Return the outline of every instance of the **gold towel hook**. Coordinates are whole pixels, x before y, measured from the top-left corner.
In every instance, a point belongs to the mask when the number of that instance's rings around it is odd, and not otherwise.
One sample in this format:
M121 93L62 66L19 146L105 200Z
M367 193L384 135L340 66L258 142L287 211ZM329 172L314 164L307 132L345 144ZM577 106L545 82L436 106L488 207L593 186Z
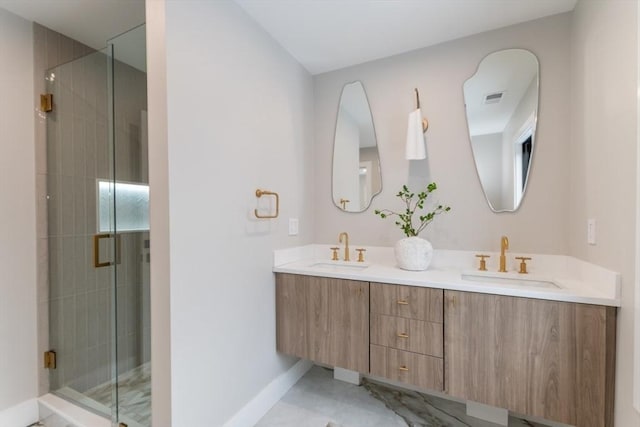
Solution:
M276 201L276 209L274 215L259 215L258 209L254 209L254 213L257 218L266 219L273 218L277 218L279 215L279 197L278 193L265 190L257 189L255 193L256 197L260 198L264 195L274 196Z
M422 108L420 106L420 103L419 92L417 88L414 88L416 96L416 108L418 109ZM423 133L424 132L426 132L429 126L429 123L427 119L423 117L422 120Z

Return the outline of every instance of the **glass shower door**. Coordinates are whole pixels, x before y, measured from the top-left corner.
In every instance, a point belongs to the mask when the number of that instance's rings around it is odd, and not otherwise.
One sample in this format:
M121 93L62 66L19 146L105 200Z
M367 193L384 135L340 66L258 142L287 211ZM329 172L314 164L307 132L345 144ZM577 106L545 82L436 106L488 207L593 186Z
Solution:
M49 70L45 76L48 92L52 94L53 110L47 113L47 178L49 262L50 268L50 348L56 352L57 367L50 370L50 391L112 420L113 426L146 427L151 426L150 349L150 313L147 139L146 134L146 71L132 60L131 52L144 55L144 51L130 49L124 57L113 54L126 51L127 44L144 42L145 32L142 26L111 40L105 50L93 53Z
M120 242L120 263L116 265L116 370L117 378L116 385L117 419L131 427L151 425L151 407L150 300L149 268L150 268L148 156L147 129L146 54L145 45L146 41L145 26L141 25L107 42L113 56L111 78L112 92L115 180L115 229Z
M106 51L98 51L48 70L45 76L48 93L52 95L52 110L47 113L47 196L50 299L49 347L56 353L56 368L50 370L50 390L60 396L99 414L111 417L114 410L116 344L113 332L115 325L115 304L116 254L114 194L99 195L99 182L114 182L113 140L110 129L108 70L110 58ZM102 219L108 224L106 231L100 223Z

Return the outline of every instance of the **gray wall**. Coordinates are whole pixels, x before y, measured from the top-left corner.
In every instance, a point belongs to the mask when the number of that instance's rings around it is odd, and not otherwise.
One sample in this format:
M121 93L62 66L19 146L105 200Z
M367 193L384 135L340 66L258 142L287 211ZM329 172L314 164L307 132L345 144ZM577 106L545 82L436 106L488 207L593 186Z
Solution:
M571 255L607 267L622 274L622 306L618 313L615 426L640 426L640 414L633 409L633 362L640 359L640 353L634 353L634 287L637 293L635 265L637 254L635 245L636 217L637 142L638 62L638 26L637 1L579 1L574 13L571 43L571 144L569 213L571 220L568 231ZM597 219L597 245L588 245L586 239L587 218ZM640 387L640 372L636 372L636 387Z
M37 398L37 367L40 361L36 351L36 253L35 178L35 156L33 142L33 49L31 23L0 9L0 48L2 63L0 70L0 91L2 98L0 105L0 195L2 202L0 215L0 425L27 425L33 421L36 404L31 399ZM8 413L4 410L23 404L28 406ZM28 414L31 411L32 417L12 418L19 413Z
M415 189L433 179L439 187L433 198L452 207L451 212L438 218L424 234L438 249L498 250L500 235L509 235L512 251L559 254L568 252L567 222L568 195L569 81L569 46L570 14L563 14L473 36L400 55L316 76L315 80L315 176L316 240L320 243L335 243L340 231L348 231L356 244L391 246L402 236L392 222L373 215L373 209L400 207L395 194L407 182ZM475 169L466 123L462 87L464 81L474 74L483 57L496 50L515 47L529 49L539 58L541 69L540 110L537 145L527 193L517 213L494 214L488 207ZM364 213L352 214L341 212L331 202L331 159L334 125L340 92L344 84L356 80L363 81L371 105L381 158L383 192L375 198L370 209ZM420 90L422 110L431 125L426 133L427 161L409 161L404 159L407 116L415 107L414 87Z

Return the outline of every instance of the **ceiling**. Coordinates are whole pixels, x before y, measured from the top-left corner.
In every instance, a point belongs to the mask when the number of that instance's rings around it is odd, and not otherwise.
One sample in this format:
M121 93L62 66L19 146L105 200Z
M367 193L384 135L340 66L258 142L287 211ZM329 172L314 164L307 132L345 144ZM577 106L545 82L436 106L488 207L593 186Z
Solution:
M30 21L36 22L96 49L104 48L108 40L145 22L145 0L0 0L0 7L10 11Z
M405 52L470 35L571 10L575 7L577 0L234 0L313 75Z
M572 10L578 0L233 0L238 4L312 74L317 74L409 51L477 33ZM0 0L0 7L57 31L97 49L104 47L107 40L144 22L144 0Z

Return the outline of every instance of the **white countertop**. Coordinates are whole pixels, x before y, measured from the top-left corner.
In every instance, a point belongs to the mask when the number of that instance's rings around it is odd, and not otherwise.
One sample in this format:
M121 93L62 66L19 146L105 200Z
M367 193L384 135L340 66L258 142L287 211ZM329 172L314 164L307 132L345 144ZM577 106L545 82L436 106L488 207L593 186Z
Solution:
M620 274L572 257L557 255L507 253L509 273L496 273L499 253L482 252L492 256L487 261L487 272L476 271L478 261L474 254L481 252L442 250L435 250L432 262L428 270L418 272L402 270L396 266L392 248L360 246L366 248L366 263L330 261L330 245L310 245L274 251L274 272L295 274L435 288L570 302L620 307ZM518 274L516 256L529 256L533 259L528 262L529 274L524 275ZM355 248L359 246L351 245L350 259L357 260ZM342 248L340 253L341 259L343 254Z

